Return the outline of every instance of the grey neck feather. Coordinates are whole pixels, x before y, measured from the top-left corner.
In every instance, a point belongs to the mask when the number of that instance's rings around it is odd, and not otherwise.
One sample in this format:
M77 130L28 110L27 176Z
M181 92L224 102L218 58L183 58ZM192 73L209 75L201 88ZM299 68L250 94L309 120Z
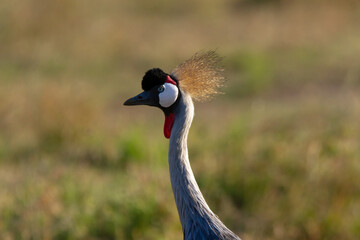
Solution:
M241 239L228 229L210 209L205 200L198 186L191 168L188 156L187 141L188 134L194 115L194 106L191 97L184 92L181 92L179 102L174 112L175 119L170 139L169 148L169 164L171 183L184 235L184 239L189 240L218 240L239 240Z

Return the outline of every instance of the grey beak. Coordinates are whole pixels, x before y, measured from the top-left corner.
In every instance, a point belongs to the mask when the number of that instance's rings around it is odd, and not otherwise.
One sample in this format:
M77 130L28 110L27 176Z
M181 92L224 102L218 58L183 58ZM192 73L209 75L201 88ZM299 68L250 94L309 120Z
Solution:
M131 98L124 102L124 105L128 106L137 105L143 105L156 106L157 104L157 96L155 95L150 91L144 91L136 96Z

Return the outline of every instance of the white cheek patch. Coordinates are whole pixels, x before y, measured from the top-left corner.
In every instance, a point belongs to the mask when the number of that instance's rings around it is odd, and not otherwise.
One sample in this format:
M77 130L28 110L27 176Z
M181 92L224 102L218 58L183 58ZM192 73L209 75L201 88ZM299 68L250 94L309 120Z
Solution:
M174 85L170 83L166 83L162 86L165 88L163 92L159 93L159 102L162 107L170 107L176 100L178 96L178 88Z

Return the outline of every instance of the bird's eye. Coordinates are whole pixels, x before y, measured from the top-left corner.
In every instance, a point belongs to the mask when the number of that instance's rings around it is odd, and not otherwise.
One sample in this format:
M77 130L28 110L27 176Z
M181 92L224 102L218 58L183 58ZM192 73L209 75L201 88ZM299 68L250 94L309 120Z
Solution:
M158 91L160 93L164 91L165 89L164 85L160 85L162 86L159 86Z
M159 104L163 107L169 107L173 104L174 104L178 96L179 92L178 87L170 83L166 83L164 84L158 88L159 94Z

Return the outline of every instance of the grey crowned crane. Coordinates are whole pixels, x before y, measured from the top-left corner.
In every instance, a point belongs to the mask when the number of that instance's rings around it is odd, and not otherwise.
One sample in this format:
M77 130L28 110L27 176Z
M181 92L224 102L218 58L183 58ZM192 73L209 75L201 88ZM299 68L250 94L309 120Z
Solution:
M225 226L221 221L211 210L205 200L199 188L190 165L188 154L187 141L188 134L194 115L194 107L192 99L199 100L203 100L208 98L217 93L219 87L224 83L223 69L220 64L222 59L213 51L198 53L180 65L169 75L157 67L146 72L141 83L143 92L136 96L127 100L124 104L128 106L137 105L147 105L160 108L165 113L164 136L169 139L169 149L168 158L171 182L173 192L182 227L184 240L239 240L241 239Z

